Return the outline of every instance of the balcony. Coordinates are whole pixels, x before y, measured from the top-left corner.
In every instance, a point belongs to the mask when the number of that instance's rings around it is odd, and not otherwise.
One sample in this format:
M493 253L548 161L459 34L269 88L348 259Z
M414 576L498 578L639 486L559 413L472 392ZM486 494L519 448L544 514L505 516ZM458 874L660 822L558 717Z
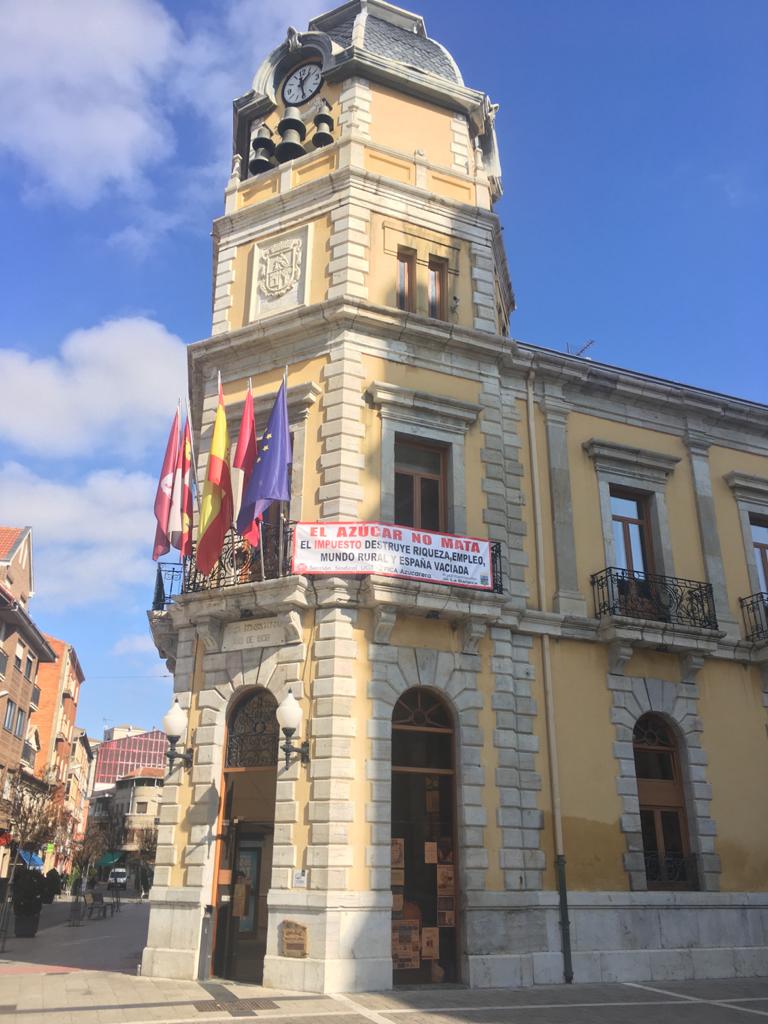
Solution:
M293 526L289 523L285 526L281 535L278 527L265 523L262 527L262 544L260 549L255 549L231 529L226 536L222 556L210 575L206 576L198 572L194 553L182 563L175 564L167 562L158 563L152 606L154 612L164 611L176 595L219 590L237 585L275 580L292 575ZM503 594L501 567L501 544L496 541L490 545L491 564L493 572L493 593ZM425 583L427 587L441 584ZM356 575L375 575L369 573Z
M21 755L21 761L25 763L29 768L30 770L34 770L36 755L37 752L31 744L24 742Z
M768 593L760 592L740 599L745 626L746 640L752 643L760 643L768 641Z
M196 565L195 552L181 564L158 563L157 573L152 611L163 611L177 594L196 593L215 590L247 583L261 582L291 575L291 561L292 529L290 525L284 527L281 538L279 527L265 522L262 526L262 543L260 549L255 549L232 529L226 535L221 557L209 576L199 573Z
M718 627L711 584L690 580L616 568L608 568L591 577L597 617L612 616L655 621L672 625L716 630Z
M39 709L40 699L41 695L41 691L39 686L35 685L32 690L32 694L30 700L30 710L35 711Z
M597 638L609 646L609 672L621 674L636 647L644 647L679 654L683 659L681 679L692 683L705 658L714 653L723 634L718 627L711 584L657 574L637 572L611 567L593 575L592 580L596 616L599 620Z

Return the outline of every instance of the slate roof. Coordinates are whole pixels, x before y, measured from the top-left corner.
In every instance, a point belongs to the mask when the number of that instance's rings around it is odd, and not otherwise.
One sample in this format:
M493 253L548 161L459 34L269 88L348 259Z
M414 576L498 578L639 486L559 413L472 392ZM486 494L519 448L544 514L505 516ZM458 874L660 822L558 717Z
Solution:
M365 48L370 51L454 82L461 82L454 67L443 48L433 40L408 31L369 14L366 21L365 36Z
M463 84L452 61L443 47L432 39L408 30L369 13L365 25L364 48L370 52L435 75L456 83ZM332 40L345 49L351 45L354 21L358 12L355 5L346 16L327 27L322 27Z

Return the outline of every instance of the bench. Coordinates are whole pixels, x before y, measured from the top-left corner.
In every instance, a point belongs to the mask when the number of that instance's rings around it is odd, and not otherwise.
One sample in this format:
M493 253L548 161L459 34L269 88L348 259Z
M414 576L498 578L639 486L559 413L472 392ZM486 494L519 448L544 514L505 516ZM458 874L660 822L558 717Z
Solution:
M105 902L101 893L86 893L84 896L84 902L88 910L88 917L91 918L95 914L105 920L108 909L111 915L114 915L115 906L113 901Z

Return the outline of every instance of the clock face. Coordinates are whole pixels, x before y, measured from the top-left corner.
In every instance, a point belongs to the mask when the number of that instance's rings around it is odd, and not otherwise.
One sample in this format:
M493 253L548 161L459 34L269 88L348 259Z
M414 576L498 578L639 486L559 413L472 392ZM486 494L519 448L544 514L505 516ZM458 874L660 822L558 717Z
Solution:
M293 71L286 80L283 87L283 98L286 103L294 106L303 104L311 98L320 88L322 81L322 73L319 65L313 64L306 64Z

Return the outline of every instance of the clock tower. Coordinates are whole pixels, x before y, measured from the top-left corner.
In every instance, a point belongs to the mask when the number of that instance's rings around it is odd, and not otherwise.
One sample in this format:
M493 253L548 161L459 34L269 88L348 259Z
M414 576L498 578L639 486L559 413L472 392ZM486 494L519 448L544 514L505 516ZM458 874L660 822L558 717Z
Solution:
M521 530L510 532L501 487L519 487L515 458L502 456L501 435L514 442L517 415L500 416L499 368L511 355L507 324L514 305L494 202L502 192L492 104L485 94L467 86L451 54L427 34L423 18L381 0L351 0L287 36L259 67L249 91L234 102L233 157L223 216L215 221L212 336L189 348L189 381L199 480L205 476L221 373L230 437L236 441L250 378L260 435L286 367L293 462L285 537L296 523L395 524L490 544L497 569L477 590L374 573L292 574L289 548L269 549L269 522L264 526L264 562L234 539L209 579L186 571L182 592L149 613L156 644L173 669L175 693L188 715L193 764L174 767L164 790L150 926L142 973L183 978L221 976L308 991L377 990L399 981L483 983L482 928L486 875L483 745L478 698L481 675L488 670L490 625L524 606ZM304 711L298 738L308 740L308 761L279 759L275 710L290 690ZM526 848L527 885L539 884L535 827L509 841Z

